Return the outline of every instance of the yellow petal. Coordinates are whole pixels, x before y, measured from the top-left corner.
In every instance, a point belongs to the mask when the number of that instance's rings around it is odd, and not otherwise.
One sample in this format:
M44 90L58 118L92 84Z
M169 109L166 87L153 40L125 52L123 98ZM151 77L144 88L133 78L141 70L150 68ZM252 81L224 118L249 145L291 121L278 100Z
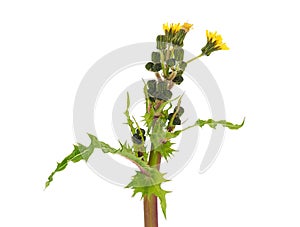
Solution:
M229 50L229 47L225 44L227 43L222 43L220 46L221 50Z
M168 23L164 23L166 24L163 24L163 30L168 31L169 29Z
M180 27L182 28L187 32L190 30L193 25L194 24L190 24L186 22Z

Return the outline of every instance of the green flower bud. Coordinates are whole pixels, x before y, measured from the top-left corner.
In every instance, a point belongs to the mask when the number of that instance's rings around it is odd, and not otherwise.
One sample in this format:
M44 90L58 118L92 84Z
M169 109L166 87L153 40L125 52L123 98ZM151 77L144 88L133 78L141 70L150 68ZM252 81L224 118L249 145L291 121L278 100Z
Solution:
M178 85L180 85L183 81L184 80L182 76L176 76L173 80L174 83Z
M154 65L154 63L152 62L148 62L145 66L145 68L149 71L153 71L153 69L152 69Z
M136 129L136 132L139 136L140 134L140 130L144 136L145 134L145 130L142 128L141 127L139 132L139 129Z
M163 91L165 92L158 92L156 93L156 97L157 99L166 101L170 99L172 96L172 92L168 90Z
M163 94L165 99L163 100L167 100L171 99L172 95L172 92L170 90L166 90L166 92L165 90Z
M168 116L168 120L172 120L170 119L172 118L174 113L170 113Z
M173 121L173 125L181 125L181 121L179 117L176 116Z
M187 63L183 61L179 63L179 68L184 71L187 65Z
M162 67L161 63L157 63L153 65L152 70L155 72L159 72L162 68Z
M161 81L157 83L157 91L160 93L162 93L167 90L168 83L165 81Z
M151 58L152 60L152 62L157 63L161 62L160 61L160 53L158 52L152 52Z
M183 107L179 107L179 109L177 113L177 116L181 117L182 116L184 112L184 108ZM177 105L174 109L174 111L175 113L177 109Z
M176 62L175 59L168 59L166 62L169 67L171 67L175 66Z
M186 31L182 29L180 29L176 34L172 40L172 42L173 44L181 47L183 46L183 42L185 38L186 34Z
M153 89L156 90L156 84L157 84L156 80L148 80L147 83L147 85L149 89Z
M182 61L184 57L184 50L181 48L176 48L174 51L175 60L178 61Z
M151 102L155 102L155 98L150 96L149 95L149 99ZM153 96L154 96L154 95L153 94Z
M176 76L182 76L183 74L183 70L178 70Z
M132 139L133 143L137 144L141 144L142 142L142 137L137 134L133 134Z
M162 35L158 35L156 39L157 47L157 49L161 50L166 49L166 44L167 40L166 36Z

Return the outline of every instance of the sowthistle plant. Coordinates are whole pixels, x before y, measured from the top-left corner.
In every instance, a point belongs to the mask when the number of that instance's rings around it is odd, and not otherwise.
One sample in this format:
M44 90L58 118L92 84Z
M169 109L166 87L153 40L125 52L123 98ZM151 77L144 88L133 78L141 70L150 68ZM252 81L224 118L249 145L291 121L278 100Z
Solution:
M157 199L159 199L162 212L166 218L166 194L171 193L160 186L168 181L160 171L161 158L167 160L173 155L172 140L177 137L186 130L197 126L202 127L206 125L214 129L219 125L232 129L240 129L243 125L245 120L240 124L235 124L222 120L216 121L212 119L204 120L198 119L193 125L180 129L175 128L182 123L181 118L184 113L184 109L182 106L182 96L176 97L172 97L172 89L174 85L180 85L184 79L184 72L189 63L203 56L209 56L212 52L229 49L223 41L221 36L215 32L206 31L207 42L203 48L201 54L187 61L184 61L184 51L183 47L185 37L192 27L192 24L187 23L179 24L163 24L164 35L158 35L156 39L157 51L152 52L151 59L145 66L147 70L154 73L155 79L144 81L145 113L143 117L143 128L129 112L130 104L129 94L127 94L127 107L124 113L125 114L132 138L132 143L120 143L120 148L114 148L104 142L98 140L96 136L88 134L91 140L90 145L86 146L79 143L75 144L73 152L60 162L48 178L45 187L49 186L53 179L54 174L65 169L70 161L74 163L82 160L87 161L95 149L100 149L105 153L119 154L129 160L137 166L139 170L126 187L133 189L133 196L140 192L144 201L144 219L145 227L158 227ZM147 139L151 141L151 146L147 147L145 143ZM173 108L172 103L177 102L176 106Z

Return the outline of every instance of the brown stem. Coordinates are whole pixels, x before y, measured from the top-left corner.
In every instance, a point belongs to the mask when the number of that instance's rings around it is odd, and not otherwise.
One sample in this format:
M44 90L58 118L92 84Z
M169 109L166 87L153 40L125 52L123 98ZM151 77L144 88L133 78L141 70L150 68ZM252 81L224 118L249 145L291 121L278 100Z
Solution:
M151 195L150 197L146 195L145 197L144 195L144 221L145 227L158 227L158 213L157 202L157 198L155 195ZM161 155L160 153L155 151L154 148L153 144L151 144L151 150L150 152L148 164L153 167L155 166L159 171L160 168L161 159ZM158 118L154 118L153 121L153 125L155 125ZM160 102L158 108L161 104Z
M144 219L145 227L158 227L158 214L157 201L157 197L153 195L149 197L146 195L144 198ZM154 150L151 150L149 160L149 165L151 166L155 166L159 171L161 160L161 156L159 152L155 152Z
M157 197L153 195L149 197L147 196L144 197L144 219L145 227L158 227L158 219L157 202Z

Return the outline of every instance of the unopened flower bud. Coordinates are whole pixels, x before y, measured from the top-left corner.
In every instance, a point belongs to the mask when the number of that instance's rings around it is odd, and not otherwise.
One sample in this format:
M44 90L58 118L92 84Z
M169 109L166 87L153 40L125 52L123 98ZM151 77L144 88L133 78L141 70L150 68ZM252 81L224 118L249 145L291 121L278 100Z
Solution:
M152 60L152 62L157 63L161 62L160 61L160 53L158 52L152 52L151 58Z
M174 56L176 61L182 61L184 57L184 50L181 48L176 48L174 51Z
M175 66L176 62L175 59L171 58L172 59L168 59L166 62L169 67L171 67Z
M166 36L162 35L158 35L156 39L157 47L157 49L162 50L166 49L166 44L167 40Z

